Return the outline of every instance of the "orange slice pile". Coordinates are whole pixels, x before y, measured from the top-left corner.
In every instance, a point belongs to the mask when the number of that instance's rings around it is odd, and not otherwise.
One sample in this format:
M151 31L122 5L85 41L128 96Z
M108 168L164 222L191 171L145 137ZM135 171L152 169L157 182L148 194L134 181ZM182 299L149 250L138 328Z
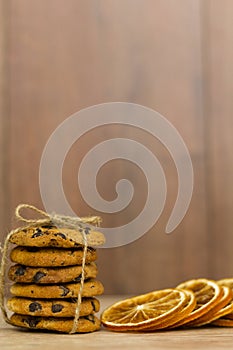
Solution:
M190 314L180 321L175 324L176 327L186 325L193 325L197 323L195 322L190 323L191 321L196 320L207 314L211 310L217 305L218 305L223 295L223 289L215 282L210 280L204 279L199 279L195 280L191 280L178 285L178 288L181 288L193 291L195 295L196 301L196 306L194 310Z
M218 318L217 316L213 321L212 324L216 326L229 327L233 327L233 297L232 300L224 307L217 313ZM226 278L228 279L223 279L218 281L217 283L224 288L229 288L231 291L233 296L233 278Z
M224 326L233 327L233 279L225 279L218 282L202 278L188 281L182 283L175 288L154 291L143 295L137 296L120 301L108 307L101 315L101 320L104 326L114 331L136 331L149 332L164 329L171 329L179 327L196 327L208 324L219 326Z
M202 326L212 322L217 319L227 314L233 310L233 300L232 298L233 294L230 288L226 287L222 287L223 291L223 295L219 302L211 309L203 315L187 325L192 326Z

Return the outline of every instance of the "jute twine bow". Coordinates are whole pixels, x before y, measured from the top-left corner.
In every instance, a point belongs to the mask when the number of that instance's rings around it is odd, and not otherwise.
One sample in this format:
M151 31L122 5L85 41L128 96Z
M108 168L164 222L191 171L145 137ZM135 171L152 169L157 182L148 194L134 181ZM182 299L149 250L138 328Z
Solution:
M34 206L26 204L21 204L16 207L15 214L16 218L26 224L25 226L14 229L8 234L4 242L3 248L0 245L0 249L2 253L2 257L0 271L0 308L1 308L4 320L11 325L11 322L7 314L7 311L5 305L5 279L7 260L7 256L9 248L10 240L11 236L19 231L27 229L32 227L36 227L42 225L48 225L59 226L76 229L79 223L83 223L100 226L99 225L101 221L100 217L96 216L86 217L74 217L66 216L55 214L49 214L39 209ZM85 275L84 271L87 253L87 239L85 234L82 230L83 248L82 270L81 274L80 287L77 299L75 313L72 330L71 329L70 334L76 333L78 325L80 314L80 310L82 299L82 294L84 283ZM22 216L21 211L23 209L30 209L36 213L40 214L43 218L32 219L28 219Z

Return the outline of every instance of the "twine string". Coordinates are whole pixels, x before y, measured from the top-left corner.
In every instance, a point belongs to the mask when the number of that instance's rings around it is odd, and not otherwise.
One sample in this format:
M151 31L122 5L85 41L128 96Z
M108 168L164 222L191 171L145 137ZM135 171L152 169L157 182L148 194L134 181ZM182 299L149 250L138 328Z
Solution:
M80 315L80 311L82 300L82 294L84 285L85 273L85 265L87 253L87 239L85 234L83 231L82 237L83 235L84 246L83 250L82 269L81 275L80 286L78 294L77 302L75 310L75 316L74 318L72 330L71 329L70 334L72 334L76 333L78 326L79 319Z
M19 205L18 205L15 211L15 215L18 220L26 223L30 225L28 227L38 226L41 225L51 224L51 223L58 226L61 225L73 228L74 227L75 229L80 222L93 225L100 226L101 220L100 216L80 217L76 216L76 217L61 215L55 213L49 214L43 210L39 209L32 205L25 204L21 204ZM45 218L41 218L29 219L24 217L20 212L24 209L29 209L38 214L44 217ZM21 231L22 228L17 229ZM25 229L27 226L23 228Z
M0 308L2 312L5 322L11 324L5 305L5 278L7 262L7 256L9 249L10 239L12 235L22 230L42 225L50 225L59 226L61 225L70 228L77 228L77 226L80 222L99 226L101 221L100 217L96 216L86 217L73 217L60 215L53 213L54 214L49 214L39 209L34 206L27 204L21 204L17 206L15 211L15 215L18 220L27 224L22 227L17 228L10 231L5 239L3 247L0 246L2 254L2 257L0 269ZM80 310L82 299L82 294L84 285L85 275L85 267L87 252L88 244L86 236L82 230L83 248L83 252L82 267L80 284L75 311L75 313L72 330L71 329L70 334L74 334L77 331L80 314ZM41 216L41 218L29 219L24 217L20 212L24 209L29 209L33 211Z

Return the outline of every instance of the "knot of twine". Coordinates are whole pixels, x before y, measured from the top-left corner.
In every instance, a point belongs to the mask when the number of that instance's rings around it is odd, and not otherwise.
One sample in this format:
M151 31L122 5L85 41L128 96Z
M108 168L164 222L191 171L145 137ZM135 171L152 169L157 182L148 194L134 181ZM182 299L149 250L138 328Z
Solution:
M10 240L11 236L19 231L27 229L32 227L36 227L42 225L46 225L61 226L75 229L80 222L97 226L99 226L101 222L101 218L97 216L85 217L73 217L61 215L55 213L49 214L39 209L34 206L26 204L21 204L16 207L15 214L16 218L27 224L22 227L16 228L9 232L5 240L2 248L0 243L0 249L2 253L2 257L0 271L0 306L5 322L12 324L7 314L7 311L5 305L5 279L7 260L7 256L9 248ZM82 270L81 275L80 286L78 294L72 330L71 329L70 334L76 333L78 325L80 314L80 310L82 299L82 293L84 285L85 273L84 271L85 267L87 252L88 245L87 244L87 239L85 234L82 230L83 248ZM25 218L21 213L21 209L31 209L34 213L40 214L41 218L31 219Z

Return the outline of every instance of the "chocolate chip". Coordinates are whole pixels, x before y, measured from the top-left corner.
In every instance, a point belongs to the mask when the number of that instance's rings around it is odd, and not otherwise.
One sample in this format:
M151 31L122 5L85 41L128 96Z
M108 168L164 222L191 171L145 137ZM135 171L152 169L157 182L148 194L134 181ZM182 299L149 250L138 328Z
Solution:
M34 302L29 305L29 310L30 312L34 312L40 310L42 310L42 308L41 304L37 302Z
M42 278L47 275L45 274L47 273L44 273L40 271L39 271L34 275L33 280L34 283L38 283L40 280Z
M23 322L28 324L30 328L35 328L40 321L40 319L35 317L26 317L28 318L23 318L22 322L23 320Z
M67 287L61 285L58 287L62 290L63 294L62 292L61 296L66 296L70 291Z
M53 235L58 236L59 236L65 240L67 239L66 235L62 233L57 233Z
M58 243L56 239L52 238L51 240L50 238L50 242L51 246L55 247L58 246Z
M61 311L62 311L62 310L64 306L60 304L53 304L52 307L52 311L53 313L57 313Z
M85 227L85 230L84 231L86 235L90 234L90 232L91 228L89 227Z
M25 274L26 268L25 266L21 265L20 265L15 272L15 275L18 276L23 276Z
M37 228L35 232L31 237L31 238L35 238L43 235L43 231L39 228Z
M88 246L88 251L93 252L97 251L96 250L95 248L89 247Z
M73 281L78 282L82 281L81 280L81 274L75 278L74 279Z
M94 301L91 301L91 304L93 308L94 313L96 310Z

